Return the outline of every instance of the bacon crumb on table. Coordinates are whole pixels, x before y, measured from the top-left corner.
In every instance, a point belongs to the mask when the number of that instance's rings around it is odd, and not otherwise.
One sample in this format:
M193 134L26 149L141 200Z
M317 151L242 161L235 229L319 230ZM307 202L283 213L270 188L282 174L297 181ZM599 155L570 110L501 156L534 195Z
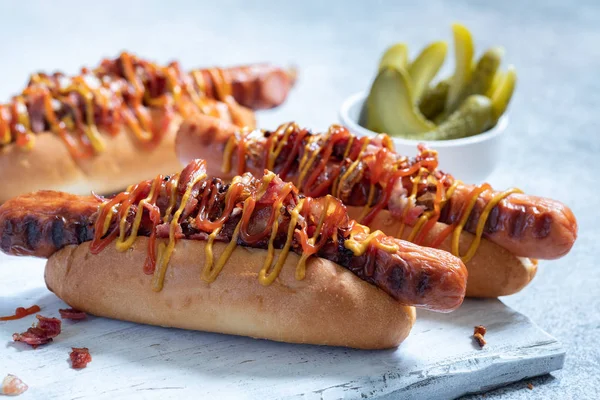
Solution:
M88 348L72 348L72 351L69 356L72 364L72 368L79 369L86 368L87 364L93 360L91 356Z
M474 327L474 334L480 333L483 336L485 336L487 330L485 326L481 325L479 325Z
M8 374L3 380L0 386L0 394L4 395L15 396L19 395L23 393L28 389L28 385L26 384L20 379L16 375Z
M84 312L71 308L67 309L59 309L59 312L62 319L78 320L82 320L87 318L87 314Z
M486 342L482 335L479 333L477 333L473 335L473 338L476 340L480 347L484 347L486 344Z
M480 347L484 347L486 344L486 340L485 342L484 335L485 335L487 330L485 326L481 325L479 325L474 327L474 331L473 338L476 340Z
M56 318L50 318L44 317L38 314L36 317L38 321L36 325L30 328L25 333L13 333L13 341L20 341L30 345L34 348L36 348L40 345L49 343L55 337L61 333L61 321Z

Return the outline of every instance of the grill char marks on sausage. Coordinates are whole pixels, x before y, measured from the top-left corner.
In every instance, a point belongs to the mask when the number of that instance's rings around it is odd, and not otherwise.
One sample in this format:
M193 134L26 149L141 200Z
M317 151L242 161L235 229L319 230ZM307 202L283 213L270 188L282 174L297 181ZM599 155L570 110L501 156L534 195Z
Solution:
M41 257L48 257L61 248L70 244L78 244L93 239L92 215L96 213L100 200L91 196L77 196L61 192L49 191L40 191L12 199L0 206L0 247L5 253L19 255L29 255Z

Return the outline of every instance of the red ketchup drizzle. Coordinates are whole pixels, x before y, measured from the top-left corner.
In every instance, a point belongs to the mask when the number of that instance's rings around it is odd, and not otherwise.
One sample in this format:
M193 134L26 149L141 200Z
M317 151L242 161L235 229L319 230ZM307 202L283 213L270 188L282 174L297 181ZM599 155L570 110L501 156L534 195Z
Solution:
M8 316L0 317L0 321L2 321L17 320L36 313L40 311L41 310L39 306L38 305L34 305L28 308L20 307L19 307L15 310L15 314L10 316Z

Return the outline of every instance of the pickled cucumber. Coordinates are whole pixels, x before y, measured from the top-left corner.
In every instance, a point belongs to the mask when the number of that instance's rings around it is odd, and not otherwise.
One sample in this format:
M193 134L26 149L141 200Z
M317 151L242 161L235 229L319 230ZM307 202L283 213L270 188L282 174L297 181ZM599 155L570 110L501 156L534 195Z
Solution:
M471 95L476 94L485 95L492 85L494 78L499 67L504 53L503 49L499 47L495 47L487 50L480 58L475 67L470 81L460 97L463 99Z
M419 103L419 108L424 117L429 120L433 120L444 111L445 104L450 85L449 79L438 82L434 87L429 87L423 94Z
M508 106L516 85L516 73L513 66L505 73L500 70L504 50L499 47L493 47L484 52L478 59L474 59L474 45L472 36L468 29L460 24L452 24L454 47L455 71L451 77L439 80L436 85L431 84L444 63L447 52L447 44L443 42L435 42L425 47L411 63L408 57L408 46L404 43L398 43L388 48L380 60L378 73L359 116L359 124L374 131L416 140L445 140L471 136L484 132L495 125Z
M494 76L490 87L486 93L485 94L487 97L491 98L494 92L502 81L504 77L505 73L500 70L498 70Z
M400 69L406 69L408 62L408 46L404 43L397 43L387 49L381 58L379 65L380 70L387 67L392 67Z
M423 133L435 129L435 125L422 116L415 105L413 97L411 83L407 72L403 69L384 67L379 73L373 83L367 102L366 128L378 132L385 132L393 136L399 136L407 138L417 138Z
M513 65L510 65L505 75L492 94L491 98L493 115L494 121L497 121L505 111L510 101L516 85L516 71Z
M445 140L462 138L476 135L485 131L493 126L494 120L492 106L492 102L488 97L481 95L471 95L462 103L458 110L451 114L445 122L441 124L435 130L425 133L420 137L424 140Z
M472 69L472 63L474 52L474 46L471 34L467 28L460 24L452 24L454 39L455 61L455 72L452 78L446 102L445 111L451 113L460 106L462 93L466 86L471 81Z
M447 43L443 41L435 42L426 47L408 67L408 73L413 83L413 92L414 100L418 103L421 97L428 87L430 83L434 78L443 64L447 53Z

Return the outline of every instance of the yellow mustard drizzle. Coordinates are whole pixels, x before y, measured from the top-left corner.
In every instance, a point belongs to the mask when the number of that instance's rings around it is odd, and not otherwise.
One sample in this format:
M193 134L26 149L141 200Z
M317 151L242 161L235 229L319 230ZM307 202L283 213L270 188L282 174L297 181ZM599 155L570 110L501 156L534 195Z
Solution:
M433 213L428 211L422 214L417 221L417 222L411 231L407 239L406 240L410 242L414 241L415 238L421 230L425 224L431 217Z
M240 219L233 233L231 240L217 261L214 267L212 265L212 244L216 235L217 229L211 235L215 234L210 242L210 248L209 253L205 251L206 255L206 264L202 273L201 278L208 283L214 282L237 246L237 241L241 224L244 219ZM209 244L207 241L207 247ZM210 253L210 259L208 258Z
M224 149L224 153L223 162L221 168L222 173L230 173L232 166L232 159L233 151L236 146L236 142L235 135L231 135L227 140L226 145Z
M211 75L216 93L219 99L223 101L229 100L232 96L232 89L231 84L226 78L222 69L216 68L212 68L208 70L209 75Z
M405 220L408 213L412 207L412 203L416 203L416 199L418 191L418 186L421 182L423 178L423 173L428 173L427 169L422 167L414 178L411 178L412 182L412 188L411 195L407 199L406 207L404 209L400 221L400 226L396 237L401 238L404 232L406 225Z
M451 185L446 191L442 200L442 203L440 204L440 208L441 210L444 206L450 199L454 193L454 192L459 185L462 184L462 181L455 179L452 183Z
M483 193L486 189L484 186L481 191L480 191L470 199L469 203L463 214L461 219L453 231L451 246L453 255L461 258L463 262L467 262L471 260L475 253L480 243L485 225L491 211L498 203L508 196L514 193L522 193L521 190L514 188L509 189L493 196L491 200L487 203L479 218L476 229L475 236L467 251L464 256L460 256L459 246L461 233L481 193Z
M374 245L378 248L390 253L394 253L399 250L399 246L395 244L391 245L385 244L378 240L374 240L386 235L382 231L378 230L368 234L368 235L364 240L358 241L352 236L344 242L344 247L352 251L355 256L360 256L364 255L372 241L374 241Z
M27 110L25 102L23 96L18 96L14 99L17 105L17 122L24 128L27 139L27 143L23 148L26 150L31 150L35 142L35 136L31 134L30 122L27 114Z
M191 74L198 88L201 93L205 93L206 89L206 83L202 74L199 70L192 70Z
M278 142L277 146L274 151L270 151L268 156L267 169L273 170L274 164L276 160L287 143L291 134L296 128L295 124L291 123L287 123L278 127L278 128L274 135ZM280 139L281 132L283 132L283 135ZM272 142L273 147L273 141Z
M176 177L172 177L169 181L171 192L169 196L169 204L164 216L163 221L163 222L167 223L174 207L176 202L176 192L178 184L178 180Z
M358 221L361 221L367 214L370 211L374 196L375 192L375 184L371 183L369 188L369 192L368 196L367 201L360 216L359 215Z
M297 184L298 189L302 191L302 184L307 174L315 160L317 156L321 150L321 146L316 146L315 150L310 150L312 143L318 141L318 138L315 136L310 136L308 142L305 147L305 151L299 165L299 174ZM310 155L307 154L310 152Z
M321 229L324 221L328 214L331 201L332 197L328 194L326 197L326 204L324 208L324 212L320 216L317 226L312 237L308 238L308 244L313 247L318 237L321 233ZM311 256L303 252L297 265L296 274L296 279L300 280L304 279L305 275L306 267L306 261Z
M174 215L170 223L169 238L168 245L164 246L164 243L161 243L163 246L159 246L157 267L154 274L152 282L152 288L154 291L158 291L162 290L166 273L168 263L175 246L175 234L176 228L179 222L179 219L189 199L193 188L198 182L206 177L207 174L203 173L198 175L188 183L186 190L182 198L181 203Z
M425 212L420 216L415 225L408 236L407 241L413 242L423 227L429 220L433 216L434 210ZM417 176L422 178L417 179L416 183L413 183L413 190L411 196L413 201L409 204L416 202L416 195L418 191L418 185L421 183L423 174ZM437 183L437 179L430 174L427 178L427 182L435 185ZM422 169L420 172L424 172ZM405 212L409 212L406 209Z
M205 97L204 92L202 89L198 92L194 90L193 83L190 82L191 79L195 79L193 77L194 72L191 73L191 77L192 78L188 79L184 79L184 85L186 93L189 95L192 101L198 108L203 114L208 114L211 112L207 106L206 102L203 98Z
M71 85L65 89L65 92L77 91L85 99L86 105L86 126L84 127L84 131L92 146L96 152L101 152L105 150L105 145L102 139L95 123L94 112L94 106L93 104L94 96L90 88L82 77L76 77Z
M345 181L356 168L360 162L362 158L363 154L367 147L369 143L369 139L366 137L362 145L359 153L356 159L350 165L343 175L336 180L340 182ZM339 183L336 188L338 193L332 191L332 195L339 198L340 197L339 188Z
M181 86L179 85L178 80L175 74L174 68L167 66L163 70L167 79L168 88L172 93L173 97L173 101L176 107L180 105L181 100L182 92Z
M355 137L353 136L349 136L348 141L348 142L344 151L342 162L344 162L348 156L351 150ZM332 187L331 194L336 194L338 189L340 178L339 180L339 176L334 180Z
M113 205L107 214L104 221L103 226L102 236L106 235L110 226L111 220L112 222L112 217L118 212L117 209L117 205ZM102 209L104 206L104 204L101 204L99 212L101 213Z
M123 252L129 249L134 243L137 238L139 228L142 218L144 207L153 197L162 180L160 176L154 180L151 189L147 197L139 202L135 217L131 229L130 235L125 240L126 230L126 217L131 206L130 204L124 213L125 218L121 218L119 228L119 236L116 242L116 247L119 252Z
M281 196L274 204L272 212L276 212L278 214L274 220L271 233L268 244L267 255L262 268L259 273L259 282L263 285L270 285L276 278L279 274L287 256L291 242L289 231L291 228L292 232L292 237L295 224L290 224L288 231L288 236L286 239L287 250L285 245L284 246L276 264L271 271L272 262L274 257L274 241L278 232L280 216L279 211L282 206L284 196ZM291 183L286 184L291 192Z

